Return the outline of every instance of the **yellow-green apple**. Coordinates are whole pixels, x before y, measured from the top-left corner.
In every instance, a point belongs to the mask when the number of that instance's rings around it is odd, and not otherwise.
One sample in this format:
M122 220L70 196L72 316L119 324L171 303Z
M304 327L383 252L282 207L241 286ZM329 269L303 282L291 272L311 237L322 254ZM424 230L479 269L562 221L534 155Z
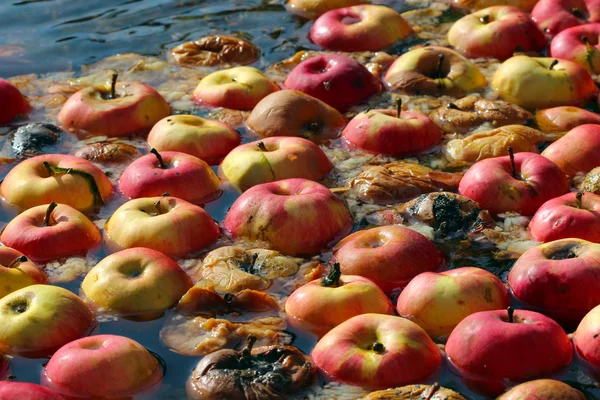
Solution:
M545 242L568 238L578 238L595 242L600 242L600 195L592 193L579 193L571 192L564 195L552 199L543 204L535 214L529 224L530 233L535 240Z
M334 248L335 261L340 263L342 273L349 275L359 275L371 280L379 286L384 292L388 293L397 288L404 287L413 278L423 272L440 270L445 264L444 256L430 240L421 234L411 229L398 225L390 225L356 232L346 237L336 244Z
M545 149L542 153L543 156L552 161L562 169L567 176L573 176L580 172L586 173L600 165L600 125L592 124L585 124L576 127L571 130L565 135Z
M116 210L105 225L105 231L109 247L119 247L123 248L144 247L155 250L170 256L181 257L194 252L199 251L215 242L220 234L219 228L208 213L200 207L183 200L173 197L168 196L164 197L153 197L130 200Z
M398 156L421 152L439 143L443 137L440 130L430 118L418 112L400 111L400 103L397 111L384 109L370 110L360 113L353 118L343 130L342 135L347 142L356 147L377 154L387 154Z
M483 9L465 16L454 23L448 33L448 40L450 44L469 58L490 57L502 60L512 57L515 51L532 52L538 52L544 50L546 43L546 37L530 18L529 14L515 7L499 5Z
M224 229L232 238L266 242L275 250L288 255L316 254L332 242L349 233L353 225L352 217L343 202L324 186L315 182L299 178L294 178L257 185L242 194L231 207L224 220Z
M495 73L491 85L500 95L505 100L531 110L559 106L582 105L598 95L598 89L593 79L585 69L574 62L567 60L562 60L545 57L531 57L520 55L505 60ZM541 97L539 93L545 93Z
M344 118L339 111L318 99L296 90L282 90L271 94L262 99L251 112L246 121L247 126L255 133L264 137L278 136L301 137L317 142L324 141L337 138L345 123Z
M533 19L544 32L550 37L554 36L566 29L574 26L597 22L600 22L600 0L539 0L533 9L531 13Z
M573 341L575 349L579 356L584 360L592 367L595 376L598 376L600 369L600 346L598 338L600 335L600 304L591 310L588 314L586 314L579 324L573 336Z
M269 137L262 140L241 145L230 152L223 161L220 167L221 174L233 185L242 192L256 185L291 178L301 178L318 181L324 178L332 170L332 165L328 158L318 145L306 139L295 137Z
M459 193L479 203L482 209L486 209L493 214L500 214L508 211L517 212L525 216L532 216L543 203L569 191L570 185L563 171L551 161L540 155L527 152L512 154L511 148L509 156L491 158L479 161L467 170L459 185Z
M50 389L40 385L26 382L0 381L0 400L11 400L15 399L24 400L66 400L63 396Z
M521 10L529 12L533 9L538 0L451 0L450 3L452 7L460 9L464 11L471 12L479 10L493 6L510 6L515 7Z
M379 314L394 314L394 308L390 300L380 288L370 280L360 276L352 275L341 275L340 265L336 263L329 274L321 279L314 280L295 290L287 299L285 305L286 313L305 328L320 335L324 334L341 323L357 315L370 313Z
M119 186L122 192L130 198L150 197L157 196L167 193L171 195L193 203L200 203L214 199L215 195L219 188L220 181L207 163L196 157L185 153L170 151L160 153L152 147L149 154L141 157L129 165L120 177Z
M167 117L161 120L153 127L148 136L149 145L159 151L175 151L189 154L199 158L210 165L216 165L234 148L240 144L241 140L239 133L230 126L219 121L206 119L193 115L186 115L181 114Z
M389 7L374 5L359 5L350 7L340 8L326 12L314 22L309 35L311 40L323 49L348 52L378 51L391 46L398 41L403 39L414 32L410 26L399 13Z
M278 86L264 75L256 68L244 66L240 66L211 73L202 79L196 87L193 93L194 100L199 104L214 107L222 107L241 110L251 110L262 99L269 94L279 90Z
M389 90L405 92L411 94L448 95L461 97L465 94L481 89L487 85L487 80L479 70L467 59L455 51L444 47L436 46L428 46L414 49L407 52L394 61L384 76L384 82Z
M570 60L575 62L593 74L600 74L600 23L594 23L571 27L562 31L552 39L550 46L550 55L553 57Z
M414 323L404 318L381 314L361 314L346 321L334 328L321 338L311 353L313 361L325 374L335 380L369 389L381 389L416 383L428 378L436 372L441 364L441 356L439 350L424 330Z
M361 4L368 3L368 0L288 0L285 5L286 9L292 14L308 19L314 19L331 10Z
M155 89L141 82L117 82L117 74L114 73L110 82L102 86L84 88L72 95L63 106L58 116L58 120L65 129L78 134L95 136L96 135L115 137L147 132L156 122L170 114L170 107L164 98Z
M83 281L81 287L86 298L92 305L96 309L124 316L136 316L152 318L161 316L165 310L175 305L192 286L192 282L189 276L172 259L157 251L146 248L131 248L109 255L101 261L88 272Z
M585 400L586 398L583 393L563 382L550 379L539 379L520 384L500 396L497 400Z
M44 204L55 202L72 206L80 211L85 211L104 205L112 194L113 187L106 175L97 167L89 161L75 156L60 154L49 154L34 157L23 161L18 164L7 174L0 187L0 193L5 200L20 209L25 209Z
M8 294L24 287L36 284L47 284L47 279L46 273L30 260L22 253L12 248L4 246L0 248L0 299Z
M45 357L52 354L63 345L88 334L95 328L96 322L93 314L84 302L72 292L59 287L48 285L31 285L11 293L0 299L0 351L12 355L18 355L26 357Z
M0 241L6 246L16 249L35 261L47 261L74 255L85 254L89 250L99 245L102 241L99 229L83 214L70 206L53 202L48 205L42 205L31 208L18 215L5 227L0 236Z
M491 310L506 309L509 304L509 297L508 292L502 281L493 274L480 268L472 267L463 267L440 273L428 272L421 273L411 280L407 286L402 290L397 302L397 310L400 315L413 321L425 330L434 340L445 339L461 321L468 316L477 312Z
M537 125L539 129L545 132L566 132L581 125L588 124L595 124L600 125L600 115L590 111L578 107L564 106L538 110L535 116Z
M376 77L360 63L352 58L341 54L324 54L308 58L300 63L291 71L283 84L285 88L297 90L316 98L337 109L344 109L351 105L364 102L370 97L382 90L382 85Z
M146 391L159 385L163 377L163 370L157 359L145 348L137 342L126 337L114 335L98 335L79 339L65 345L58 350L50 359L42 373L42 384L70 398L106 399L129 398Z
M572 345L567 335L560 325L553 320L537 312L522 310L509 310L483 311L470 315L457 325L450 335L445 349L450 362L451 370L459 375L467 385L474 390L489 395L496 395L504 391L507 383L524 381L554 373L568 365L572 359Z
M20 91L14 85L7 81L0 78L0 103L2 106L0 109L0 125L9 123L15 119L19 115L28 113L31 109L30 105Z

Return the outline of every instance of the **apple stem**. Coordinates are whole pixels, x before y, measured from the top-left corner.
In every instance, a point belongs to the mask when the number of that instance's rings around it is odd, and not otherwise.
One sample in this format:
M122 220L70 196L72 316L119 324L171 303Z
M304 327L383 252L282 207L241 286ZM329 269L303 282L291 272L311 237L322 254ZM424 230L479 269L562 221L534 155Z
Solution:
M263 152L267 152L268 151L265 145L262 141L259 141L257 144L258 149Z
M431 389L427 396L424 400L431 400L435 394L441 387L439 383L437 382L435 382L431 387Z
M591 48L591 44L588 37L586 36L582 36L581 39L586 46L587 50L589 51Z
M110 93L111 99L115 99L116 97L116 86L118 75L118 73L117 72L113 72L111 76L111 82Z
M490 15L489 17L489 15L485 15L481 17L480 16L479 21L484 24L488 24L489 22Z
M576 204L577 208L581 209L582 207L582 202L583 192L578 192L576 195Z
M44 220L44 225L47 226L51 226L51 215L54 210L57 206L57 203L55 202L51 202L48 206L46 212Z
M71 168L64 168L52 165L48 162L44 160L43 165L48 171L51 176L58 174L69 174L82 177L87 182L93 197L93 203L94 207L99 207L105 204L103 200L96 182L93 176L89 173Z
M150 148L150 153L154 154L158 160L161 169L166 169L166 165L165 165L162 157L158 151L154 148Z
M27 257L23 255L22 255L13 260L8 266L9 270L11 268L16 268L19 264L27 261Z
M510 146L509 145L507 149L509 154L512 172L512 177L516 179L517 179L516 164L515 165L514 153L513 148Z
M231 293L225 293L223 296L224 301L230 304L234 299L235 297L235 295Z
M559 60L555 59L555 61L554 59L548 68L549 70L553 70L553 69L559 62Z
M252 335L247 336L246 345L242 350L242 357L246 358L250 356L251 355L251 351L253 347L257 340L256 336Z
M396 109L397 113L396 117L399 118L400 118L401 113L402 109L402 99L400 98L399 97L396 101Z
M339 263L334 263L332 269L327 276L323 277L321 281L321 286L328 287L338 287L339 285L339 279L341 275L341 267Z
M509 306L508 308L507 306L508 317L508 321L509 323L513 323L514 321L514 311L513 307Z
M442 67L444 60L444 54L439 54L438 57L439 58L437 68L437 73L438 79L442 79Z
M372 346L372 350L378 353L382 353L385 351L385 347L382 343L378 342L375 342Z

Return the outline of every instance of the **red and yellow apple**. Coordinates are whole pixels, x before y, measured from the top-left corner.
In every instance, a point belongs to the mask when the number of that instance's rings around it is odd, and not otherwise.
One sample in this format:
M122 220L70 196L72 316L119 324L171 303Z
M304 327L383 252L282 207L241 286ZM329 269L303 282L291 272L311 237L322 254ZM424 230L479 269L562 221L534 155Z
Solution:
M533 9L531 13L533 19L544 32L550 37L557 35L560 32L571 27L596 22L600 22L600 0L539 0Z
M557 380L547 379L539 379L520 384L500 396L497 400L560 400L585 400L586 398L583 393L563 382Z
M30 260L22 253L12 248L4 246L0 248L0 299L8 294L24 287L36 284L46 284L48 280L45 272Z
M600 124L600 115L590 111L581 108L569 106L562 106L539 110L538 110L535 115L537 125L539 129L545 132L566 132L581 125L588 124Z
M15 86L6 80L0 78L0 103L2 107L0 107L0 125L10 123L19 115L28 113L31 109L31 107L25 98Z
M600 346L598 337L600 336L600 305L598 305L585 315L579 324L573 336L573 343L577 354L591 366L596 377L600 375Z
M23 400L65 400L65 398L61 395L52 390L37 384L23 382L7 381L0 381L0 400L12 400L16 399Z
M600 125L592 124L584 124L576 127L571 130L565 135L549 146L542 152L542 156L552 161L562 169L567 176L573 176L580 172L586 173L600 165Z
M471 12L494 6L508 6L515 7L521 10L529 12L533 9L538 0L451 0L450 3L452 7L457 8L463 11L467 12Z
M331 10L361 4L368 3L368 0L288 0L285 5L285 6L289 13L308 19L313 19Z
M570 60L575 62L593 74L600 74L600 23L594 23L571 27L562 31L552 39L550 46L550 55L553 57Z

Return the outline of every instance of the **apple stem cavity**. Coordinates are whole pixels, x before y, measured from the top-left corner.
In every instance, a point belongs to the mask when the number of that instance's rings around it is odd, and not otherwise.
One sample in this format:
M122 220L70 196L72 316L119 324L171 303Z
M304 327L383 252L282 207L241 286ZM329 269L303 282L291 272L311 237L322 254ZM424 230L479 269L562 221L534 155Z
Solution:
M57 206L58 205L56 202L52 202L48 205L44 219L44 226L50 226L52 225L51 218L52 213Z
M341 267L339 263L334 263L332 269L327 276L323 277L320 284L324 287L338 287L339 285L339 279L341 275Z
M382 343L378 342L375 342L372 346L371 350L372 349L375 352L380 354L385 352L385 347Z
M583 192L577 192L576 197L576 208L581 209L582 209L582 204Z
M484 24L488 24L490 20L490 16L489 15L485 15L481 17L480 16L479 21Z
M508 307L507 308L508 318L508 322L510 323L514 323L514 308L510 306Z
M43 165L51 176L58 174L68 174L82 177L87 183L89 187L91 193L93 197L93 203L94 207L99 207L105 204L104 203L97 184L93 176L89 173L71 168L65 168L51 165L49 162L45 161L44 160Z
M157 215L161 215L163 214L161 204L161 200L163 199L156 200L153 204L155 207L157 211Z
M517 179L517 174L513 148L510 146L508 146L507 150L509 154L511 166L512 173L511 174L513 178Z
M26 256L22 255L13 260L8 266L7 268L11 269L12 268L17 268L21 263L26 262L28 260Z
M548 68L548 70L553 70L553 69L559 62L559 60L555 59L554 59Z
M161 155L160 154L155 148L151 148L150 151L150 153L154 154L158 160L159 161L159 165L161 169L166 169L166 166Z
M259 141L257 144L258 149L263 152L268 152L268 151L265 145L262 141Z
M401 113L402 109L402 99L400 98L399 97L396 101L396 112L397 110L396 118L400 118Z

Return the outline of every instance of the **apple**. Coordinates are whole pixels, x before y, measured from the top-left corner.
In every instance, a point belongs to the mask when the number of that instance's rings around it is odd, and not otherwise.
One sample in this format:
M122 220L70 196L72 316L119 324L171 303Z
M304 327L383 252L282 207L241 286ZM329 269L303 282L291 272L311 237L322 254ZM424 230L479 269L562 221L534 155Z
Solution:
M344 118L339 111L318 99L296 90L281 90L265 97L256 105L245 122L252 132L263 137L279 136L300 137L318 142L337 138L345 123Z
M153 197L130 200L117 209L106 223L105 230L109 247L131 248L136 247L146 247L174 257L182 257L190 253L199 251L215 242L220 235L219 228L208 213L200 207L178 198L166 196L167 197Z
M193 93L194 100L199 104L214 107L222 107L240 110L252 110L260 100L269 94L279 90L278 86L264 75L256 68L244 66L240 66L211 73L202 79L196 87Z
M289 0L284 4L289 13L307 19L314 19L327 12L334 9L367 3L369 0Z
M352 217L342 201L323 185L305 179L295 178L257 185L243 193L233 204L225 217L223 225L226 233L235 239L258 240L266 242L275 250L287 255L316 254L333 241L349 233L352 227Z
M538 0L451 0L450 5L454 8L456 8L466 12L470 12L479 10L493 6L510 6L515 7L521 10L529 12L533 9Z
M80 211L87 211L105 204L112 194L113 187L106 175L97 167L89 161L75 156L60 154L49 154L34 157L21 162L11 169L2 182L0 189L0 193L5 200L20 209L26 209L48 203L53 201L71 206Z
M441 365L441 355L436 346L424 330L414 323L404 318L381 314L361 314L346 321L334 328L321 338L311 353L313 361L326 375L335 380L369 389L380 389L411 384L426 379L435 373Z
M442 386L437 381L431 385L419 384L409 385L397 388L380 390L369 393L366 397L361 397L361 400L395 400L399 399L408 400L467 400L467 399L455 391Z
M321 148L309 140L296 137L269 137L262 140L241 145L230 152L223 161L220 168L221 173L230 183L242 192L256 185L291 178L301 178L318 181L324 178L331 170L333 166Z
M491 85L498 93L505 100L531 110L559 106L582 105L598 95L598 89L593 79L585 69L572 61L555 59L546 57L531 57L520 55L505 60L495 73ZM541 97L539 93L545 93Z
M398 103L397 111L381 109L371 110L359 113L351 120L341 134L347 142L356 147L377 154L386 154L398 156L422 152L442 141L442 133L429 117L417 112L401 111L401 103Z
M482 208L495 215L510 211L519 213L524 216L532 216L544 202L568 192L570 185L564 173L553 162L538 154L526 152L511 154L513 149L509 148L510 156L491 158L479 161L469 168L461 180L459 186L459 193L479 203Z
M45 272L30 260L22 253L12 248L4 246L0 248L0 299L8 294L24 287L36 284L46 284L48 279Z
M168 56L174 60L177 64L193 67L222 66L229 67L233 65L246 65L251 64L259 60L261 55L261 51L259 47L250 42L240 38L222 35L217 35L213 36L206 36L196 40L183 43L175 47L170 50Z
M394 308L391 302L381 289L370 280L360 276L352 275L342 275L339 264L335 263L331 271L327 276L312 281L295 290L287 299L285 303L285 311L292 319L313 332L323 334L347 320L357 315L370 313L379 314L394 314ZM324 314L323 310L328 310Z
M401 55L389 68L384 77L384 82L389 90L404 92L409 94L446 95L461 97L467 93L473 92L487 86L487 80L479 70L467 59L455 51L444 47L436 46L427 46L411 50Z
M568 28L579 25L596 22L600 22L600 0L539 0L533 9L531 13L533 19L546 34L551 37Z
M448 42L468 58L489 57L504 60L513 56L515 51L530 52L538 52L544 50L546 43L546 38L537 26L530 18L529 14L515 7L498 5L480 10L463 17L454 23L448 33Z
M80 254L84 254L89 250L99 245L102 240L99 230L86 216L70 206L53 202L48 205L42 205L28 209L9 222L0 235L0 241L6 246L16 249L35 261L47 261Z
M48 285L31 285L11 293L0 299L0 351L9 354L35 358L48 356L52 354L63 345L88 334L95 328L96 322L93 314L82 300L70 291L59 287Z
M600 370L600 346L598 343L598 338L600 331L600 306L596 306L588 313L584 317L579 324L573 336L573 341L574 347L577 353L593 370L593 374L597 377Z
M219 189L219 180L207 163L196 157L185 153L170 151L160 153L152 147L151 154L140 157L128 166L120 177L119 184L121 191L130 198L159 196L166 192L171 195L193 203L200 203L214 199L216 193Z
M23 400L65 400L64 397L50 389L37 384L22 382L0 381L0 400L12 400L16 399Z
M484 311L472 314L459 323L450 335L445 349L453 370L457 373L470 388L488 395L496 395L504 391L506 383L524 381L556 372L568 365L572 358L572 345L567 335L557 322L537 312L522 310L513 310L509 308L508 312L504 310Z
M550 46L550 55L557 58L570 60L575 62L593 74L600 74L600 45L599 41L600 35L600 23L594 23L571 27L562 31L552 39Z
M411 229L398 225L389 225L355 232L347 236L335 245L334 250L335 261L340 263L342 273L349 275L359 275L371 280L379 286L384 292L388 293L397 288L404 287L413 278L423 272L438 270L445 266L444 256L430 240L421 234Z
M159 151L176 151L192 155L204 161L210 165L216 165L234 148L240 144L241 138L238 132L228 125L218 121L205 119L194 115L186 115L181 114L167 117L161 120L153 127L148 136L149 145Z
M564 136L548 146L542 153L543 156L552 161L562 169L567 176L574 176L579 172L583 172L587 173L596 167L600 166L600 125L592 124L584 124L576 127L571 130Z
M31 111L31 107L25 98L15 86L6 80L0 78L0 102L3 106L0 110L0 125L6 124L11 122L19 115L28 113Z
M313 23L309 36L312 41L322 48L327 50L351 52L378 51L391 46L395 43L413 33L412 29L400 14L388 7L375 5L359 5L350 7L340 8L326 12Z
M63 106L58 116L58 120L65 130L79 134L93 136L97 135L115 137L147 132L156 122L170 114L171 110L167 102L155 89L141 82L117 82L117 74L113 73L110 84L98 87L88 87L80 90L71 96Z
M600 115L584 109L576 107L563 106L539 110L537 111L535 116L537 125L539 129L545 132L566 132L581 125L588 124L600 124Z
M163 377L163 371L157 359L139 343L126 337L114 335L99 335L82 338L69 343L60 348L50 359L42 374L42 384L66 396L78 398L128 398L141 393L160 384Z
M421 273L411 280L401 293L397 301L397 310L400 315L416 323L422 328L435 340L445 339L461 321L468 316L477 312L507 308L510 302L508 292L502 281L492 273L476 267L463 267L440 273L430 272Z
M308 58L297 65L288 75L283 85L285 88L297 90L316 98L337 109L344 109L352 105L364 102L370 97L382 90L381 82L359 62L347 56L339 54L323 54Z
M539 379L520 384L500 396L497 400L537 400L550 400L554 399L567 400L585 400L586 398L583 393L560 381L549 379Z

